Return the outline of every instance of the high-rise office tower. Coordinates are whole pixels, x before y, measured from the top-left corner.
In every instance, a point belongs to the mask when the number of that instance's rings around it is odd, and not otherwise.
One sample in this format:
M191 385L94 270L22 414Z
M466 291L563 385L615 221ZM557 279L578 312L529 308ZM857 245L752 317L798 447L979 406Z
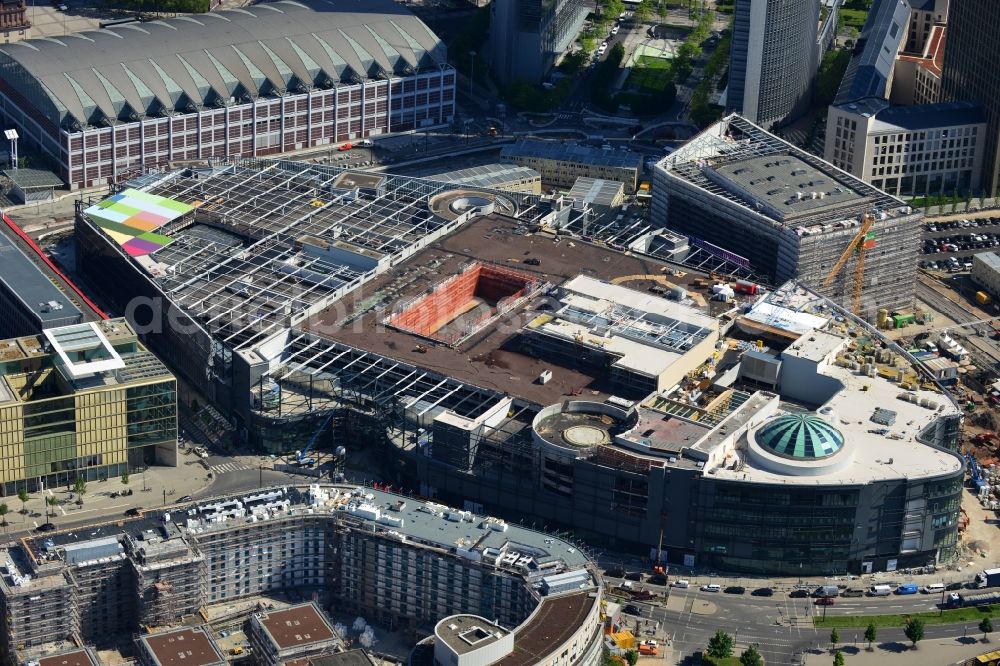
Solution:
M1000 0L957 0L950 5L947 40L943 65L941 88L943 101L960 100L974 100L984 108L987 124L987 136L979 143L983 152L981 186L987 196L997 196L1000 189L1000 49L997 44L1000 34Z
M811 84L823 52L829 45L835 33L838 0L827 14L822 24L819 0L736 0L726 109L765 127L792 119L808 106Z
M505 84L518 80L537 84L548 72L558 56L571 45L581 29L588 12L587 4L581 0L495 0L492 4L492 18L490 31L491 63L495 74Z

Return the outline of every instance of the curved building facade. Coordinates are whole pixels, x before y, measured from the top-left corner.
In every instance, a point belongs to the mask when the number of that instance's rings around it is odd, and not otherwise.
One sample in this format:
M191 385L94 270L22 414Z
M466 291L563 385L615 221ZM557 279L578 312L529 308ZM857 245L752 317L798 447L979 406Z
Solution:
M602 588L589 557L567 541L473 513L368 488L312 484L309 488L280 487L146 512L141 517L114 525L91 526L84 541L71 532L54 532L3 551L7 565L0 579L4 663L29 663L32 656L68 638L78 644L103 644L152 626L169 626L207 606L293 589L308 590L339 613L353 613L410 638L439 637L455 626L450 636L466 657L451 663L487 666L513 656L523 665L591 666L599 662L602 632Z
M421 20L390 0L359 3L282 0L240 9L131 24L54 38L28 40L0 47L0 112L21 130L21 140L49 154L61 167L61 175L70 185L93 185L127 178L143 168L175 161L228 156L261 156L448 123L454 112L454 70L448 65L445 46Z

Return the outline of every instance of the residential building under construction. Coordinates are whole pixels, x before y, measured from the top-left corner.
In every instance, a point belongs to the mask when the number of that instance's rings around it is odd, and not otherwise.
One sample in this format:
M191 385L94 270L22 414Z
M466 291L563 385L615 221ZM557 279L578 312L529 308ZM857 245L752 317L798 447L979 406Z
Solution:
M326 603L417 639L432 635L436 623L451 615L469 613L489 617L516 635L532 630L538 609L586 602L578 623L548 629L566 640L574 639L579 664L595 664L600 654L600 588L588 555L576 544L466 511L369 489L316 485L305 488L278 488L150 512L123 523L103 523L27 539L0 552L0 635L6 663L15 664L61 652L71 645L129 645L136 633L155 634L190 617L202 617L205 606L278 593L287 589L312 590ZM338 640L325 618L313 611L307 623L300 608L295 619L304 629L290 633L282 627L290 610L265 612L252 619L259 663L283 663L286 658L301 657ZM158 640L144 642L153 653Z
M855 177L769 133L738 115L731 115L714 124L655 166L652 211L653 221L689 236L698 244L707 244L719 252L732 254L774 285L795 278L845 307L873 319L879 309L894 311L912 309L913 303L921 213ZM873 219L866 227L865 215Z

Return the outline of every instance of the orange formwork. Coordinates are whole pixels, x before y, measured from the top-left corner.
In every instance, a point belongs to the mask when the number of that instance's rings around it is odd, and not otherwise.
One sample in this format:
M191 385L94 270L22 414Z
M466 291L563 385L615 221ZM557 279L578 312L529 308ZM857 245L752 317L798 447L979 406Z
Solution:
M514 307L538 282L537 277L531 274L481 262L474 262L461 272L436 284L431 292L409 302L386 320L387 325L420 336L452 344L476 331L492 319ZM444 331L448 324L473 310L478 310L480 314L470 321L464 321L456 330Z

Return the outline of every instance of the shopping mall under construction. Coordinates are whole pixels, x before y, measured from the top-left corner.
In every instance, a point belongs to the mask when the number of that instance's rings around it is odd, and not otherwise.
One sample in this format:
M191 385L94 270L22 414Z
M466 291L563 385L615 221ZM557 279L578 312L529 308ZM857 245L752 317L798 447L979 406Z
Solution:
M918 362L863 321L798 283L732 290L725 276L707 276L635 251L622 251L569 232L589 215L586 205L561 199L291 162L241 160L147 176L77 214L78 268L178 374L230 417L247 445L268 453L292 453L316 435L320 446L344 445L349 453L379 448L380 477L453 506L568 530L595 543L635 549L684 565L771 574L829 574L893 569L948 561L955 556L964 462L955 451L962 416L949 395ZM129 217L145 205L163 216L155 231L130 231Z

